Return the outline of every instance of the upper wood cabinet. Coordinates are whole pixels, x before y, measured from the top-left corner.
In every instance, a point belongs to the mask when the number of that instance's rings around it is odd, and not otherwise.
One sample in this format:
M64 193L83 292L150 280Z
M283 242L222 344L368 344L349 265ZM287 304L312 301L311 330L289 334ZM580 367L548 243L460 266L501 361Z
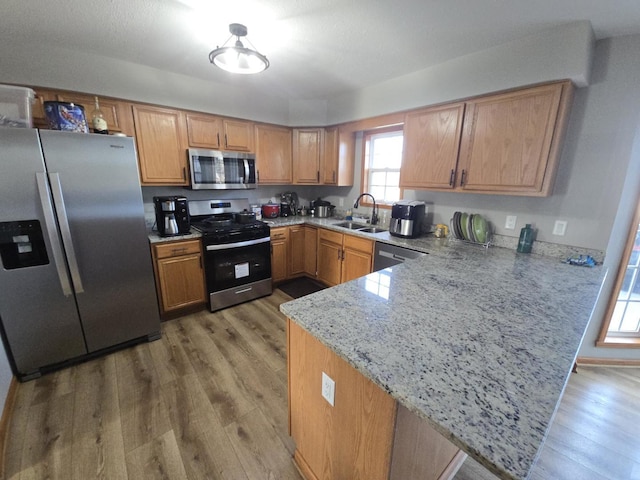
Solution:
M409 113L405 116L403 157L400 178L400 186L404 188L437 188L450 189L454 187L464 109L464 104L459 103L440 107L430 108Z
M186 124L184 112L177 110L140 105L133 105L133 111L140 168L141 180L143 185L188 185L187 144Z
M292 184L292 134L291 129L274 125L260 124L255 125L256 151L256 164L258 180L258 184Z
M191 113L187 113L186 117L189 147L202 148L221 149L235 151L254 152L254 147L253 135L254 137L253 123L239 120L229 119L212 115Z
M71 103L82 106L84 109L87 123L91 129L91 114L95 106L95 95L83 94L79 93L35 88L36 95L34 103L32 107L32 112L34 120L34 127L41 128L50 128L44 112L44 101L57 101ZM105 97L98 96L100 108L107 123L109 131L113 133L123 133L129 136L134 136L135 133L130 103L123 101Z
M533 196L546 196L551 193L559 159L560 149L567 123L573 88L569 81L549 84L481 97L461 103L440 106L407 113L404 128L405 141L400 180L400 187L482 193Z
M321 165L321 183L328 185L335 185L338 183L339 165L339 131L338 127L331 127L324 130L324 144L323 155Z
M220 118L215 116L187 113L186 117L188 138L188 143L189 147L198 148L206 148L217 149L221 148L221 142L222 122Z
M307 129L293 129L293 184L319 184L321 180L320 175L321 166L324 147L324 129L320 128L311 128Z
M571 82L561 82L495 95L487 96L466 102L466 108L458 167L459 172L459 186L463 191L533 196L546 196L551 193L556 173L573 90Z

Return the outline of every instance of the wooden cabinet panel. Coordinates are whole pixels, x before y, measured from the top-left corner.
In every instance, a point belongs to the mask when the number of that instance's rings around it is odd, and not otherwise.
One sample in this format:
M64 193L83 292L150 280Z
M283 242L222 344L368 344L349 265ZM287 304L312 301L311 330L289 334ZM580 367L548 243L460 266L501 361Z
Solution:
M188 113L186 117L188 137L188 143L190 147L199 148L206 148L217 149L221 147L220 136L222 129L222 123L220 118L215 116L194 114Z
M400 186L406 188L453 188L455 184L455 176L459 145L462 127L464 104L460 103L441 107L431 108L407 114L405 119L404 130L404 143L403 160L400 178Z
M187 144L184 113L176 110L138 105L133 105L133 111L141 175L143 185L188 185L186 148Z
M298 226L293 226L289 227L289 263L288 276L289 278L301 275L305 273L305 259L306 255L305 248L306 243L305 240L305 228L302 224Z
M313 129L293 129L293 171L295 184L316 184L320 183L320 171L322 152L323 152L324 130L320 128Z
M396 408L396 403L389 395L366 378L295 323L288 319L288 345L289 407L291 434L296 444L295 460L308 477L320 480L340 479L361 480L386 480L389 474ZM335 400L333 407L319 394L323 371L335 381Z
M292 136L291 129L270 125L259 124L255 126L256 146L256 162L258 174L258 183L263 184L292 184Z
M253 152L254 150L254 123L239 120L223 119L224 142L225 148L227 150Z
M289 248L289 231L288 227L271 228L271 259L272 281L275 283L287 279L288 275L288 266L289 256L288 252Z
M122 124L121 117L127 114L126 106L122 109L122 102L116 101L98 96L100 108L108 125L109 132L122 132L128 134L132 134L125 131ZM95 107L95 96L74 93L68 92L57 94L58 101L73 103L84 107L87 123L91 130L91 114Z
M304 250L304 273L311 278L316 278L317 272L317 228L306 225L304 229L305 233L304 237L305 241Z
M551 191L559 155L559 146L566 123L569 99L572 89L570 82L563 82L484 97L467 102L459 163L460 175L460 187L466 191L514 194L538 196L548 195Z
M205 304L206 296L201 244L200 240L189 240L155 244L152 248L158 293L162 314L195 305Z
M325 229L318 229L317 279L329 285L336 285L362 276L371 273L373 257L374 241L353 235L343 234Z
M342 235L338 233L329 231L324 229L318 229L317 267L317 279L330 286L339 284L341 281L342 245ZM337 241L335 235L339 237Z
M331 127L324 130L324 142L323 161L321 167L321 183L328 185L334 185L338 183L339 151L339 134L338 127Z

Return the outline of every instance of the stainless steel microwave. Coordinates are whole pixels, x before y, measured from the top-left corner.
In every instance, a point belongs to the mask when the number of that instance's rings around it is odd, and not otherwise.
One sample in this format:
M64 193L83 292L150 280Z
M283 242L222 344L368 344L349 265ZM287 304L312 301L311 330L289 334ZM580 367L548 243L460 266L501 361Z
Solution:
M250 153L220 151L216 150L188 149L188 154L190 173L190 185L192 189L252 189L257 187L256 174L255 155Z

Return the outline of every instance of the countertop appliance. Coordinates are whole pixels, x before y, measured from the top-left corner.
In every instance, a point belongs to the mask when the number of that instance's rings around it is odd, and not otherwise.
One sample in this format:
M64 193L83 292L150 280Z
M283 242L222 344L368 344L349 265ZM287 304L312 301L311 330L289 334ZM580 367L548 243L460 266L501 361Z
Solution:
M427 255L426 253L380 242L376 242L374 250L374 264L373 271L377 271L396 265L403 263L407 260L418 258Z
M187 198L182 196L154 196L153 198L156 220L156 227L160 236L166 237L171 236L188 234L190 231L190 221L188 207Z
M133 138L30 129L0 129L0 254L2 265L0 272L0 313L2 332L14 374L22 380L28 380L73 361L101 353L105 350L143 340L153 340L160 337L160 321Z
M196 149L190 148L188 152L188 160L190 172L190 188L195 189L253 189L257 187L257 181L255 155L251 153L231 152L215 150Z
M299 200L296 192L281 192L280 215L283 216L293 216L297 215Z
M270 226L262 221L246 219L240 223L238 213L250 210L249 199L232 199L230 200L207 200L189 201L189 210L191 214L193 228L201 232L204 252L204 266L210 311L214 311L267 295L272 294L270 235Z
M398 237L413 238L420 236L422 225L426 212L426 206L424 202L418 201L400 200L392 205L392 209L389 230L390 235Z

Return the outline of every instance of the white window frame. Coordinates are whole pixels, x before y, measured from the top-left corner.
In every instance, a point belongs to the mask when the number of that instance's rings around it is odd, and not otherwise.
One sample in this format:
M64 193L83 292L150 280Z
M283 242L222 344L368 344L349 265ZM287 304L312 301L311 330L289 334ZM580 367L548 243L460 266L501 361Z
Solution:
M396 168L378 168L374 169L369 167L370 161L370 143L372 138L377 138L393 136L403 136L403 125L396 125L392 126L363 132L362 165L362 172L361 193L370 192L371 178L374 173L384 172L385 173L397 173L399 179L401 164ZM391 200L376 197L376 204L380 206L390 208L391 204L403 197L403 190L398 184L399 192L399 198ZM360 203L363 205L371 206L372 204L370 197L363 197ZM400 153L402 161L402 150Z

